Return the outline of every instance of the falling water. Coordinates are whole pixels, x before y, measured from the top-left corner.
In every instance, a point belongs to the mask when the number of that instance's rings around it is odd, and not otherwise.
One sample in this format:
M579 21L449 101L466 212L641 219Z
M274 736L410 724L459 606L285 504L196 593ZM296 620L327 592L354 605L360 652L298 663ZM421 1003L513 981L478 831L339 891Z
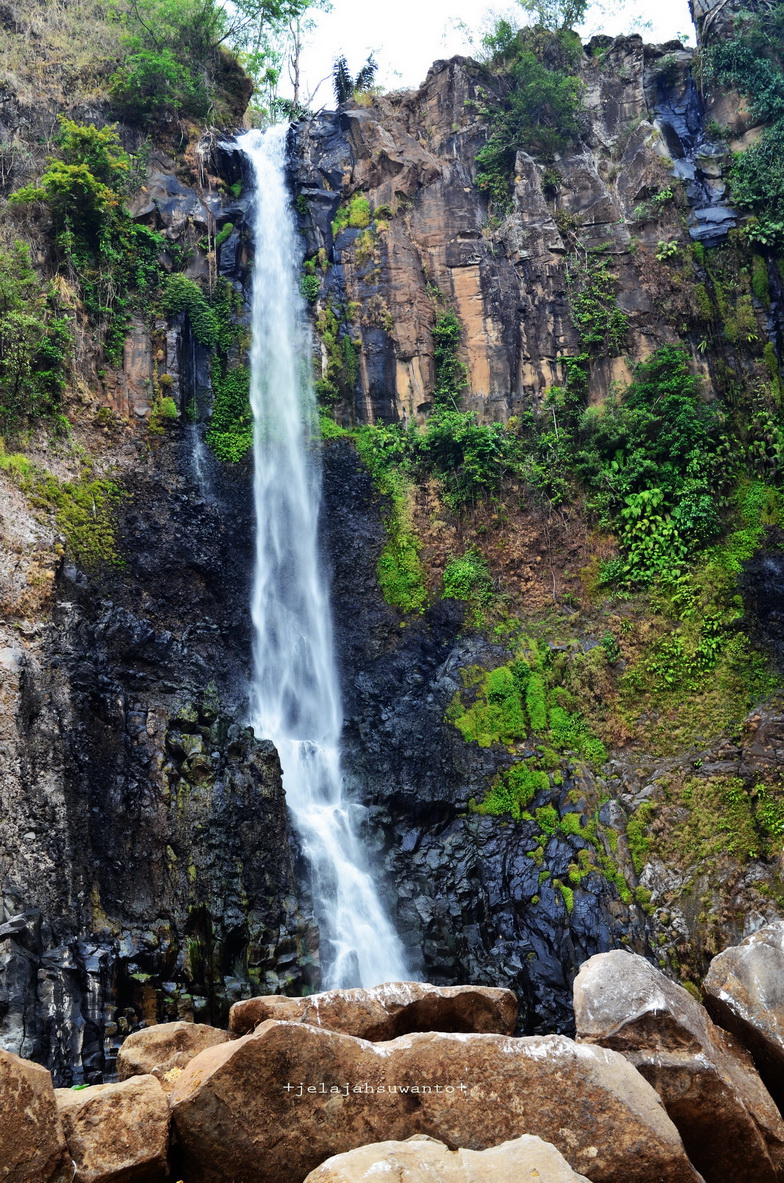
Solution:
M318 532L320 474L314 437L315 403L309 372L309 351L298 281L299 250L286 178L286 127L244 134L238 142L252 163L256 178L255 253L252 315L251 400L254 418L254 490L257 534L252 611L254 630L253 725L257 735L272 739L280 755L287 801L311 869L325 955L327 987L367 985L407 977L401 945L379 901L351 818L352 806L344 799L339 748L342 712L333 646L330 604L319 557Z

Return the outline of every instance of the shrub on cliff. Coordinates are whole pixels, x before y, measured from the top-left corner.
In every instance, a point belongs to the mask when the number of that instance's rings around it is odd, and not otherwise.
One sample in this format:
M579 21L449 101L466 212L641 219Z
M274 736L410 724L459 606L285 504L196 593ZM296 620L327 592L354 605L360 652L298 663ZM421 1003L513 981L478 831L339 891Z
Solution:
M52 285L42 285L31 264L29 248L18 242L8 249L0 249L0 435L9 435L32 422L52 416L57 412L64 387L67 362L72 344L72 323Z
M60 130L57 139L58 155L51 158L38 184L26 186L9 196L12 206L42 202L50 212L60 265L78 285L85 310L102 333L108 357L115 363L119 362L131 313L140 295L149 295L158 288L162 277L159 259L165 243L159 234L133 221L124 202L124 188L132 159L123 151L114 127L97 128L60 117Z
M500 93L496 100L485 94L486 102L478 110L489 122L490 133L487 143L477 154L477 186L488 193L498 209L505 210L510 204L510 189L516 154L521 150L550 159L575 139L579 131L577 116L580 105L581 85L575 71L580 42L576 35L564 29L554 32L541 27L517 29L507 21L501 19L486 40L491 67L498 77Z
M709 46L703 54L703 72L707 81L732 86L749 99L752 115L767 124L757 142L735 155L730 172L732 199L739 206L756 214L758 219L749 230L749 237L765 246L781 245L784 240L784 72L782 68L782 49L784 45L784 4L779 4L761 15L748 12L740 13L736 19L732 37Z

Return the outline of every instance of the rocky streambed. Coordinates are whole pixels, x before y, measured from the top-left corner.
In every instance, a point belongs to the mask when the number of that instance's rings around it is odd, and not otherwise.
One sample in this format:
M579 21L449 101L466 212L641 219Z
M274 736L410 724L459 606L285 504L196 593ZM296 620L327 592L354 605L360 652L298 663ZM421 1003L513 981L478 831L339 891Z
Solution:
M350 1183L392 1176L403 1183L509 1181L663 1183L775 1183L784 1173L784 922L776 922L714 958L704 983L702 1002L639 955L617 950L584 961L573 988L577 1039L559 1035L513 1037L518 1001L510 990L478 986L437 987L418 983L390 983L370 989L338 990L303 998L263 996L235 1003L228 1031L186 1021L153 1025L131 1034L118 1052L118 1083L55 1090L46 1068L0 1051L0 1160L8 1183L163 1183L168 1178L201 1183Z

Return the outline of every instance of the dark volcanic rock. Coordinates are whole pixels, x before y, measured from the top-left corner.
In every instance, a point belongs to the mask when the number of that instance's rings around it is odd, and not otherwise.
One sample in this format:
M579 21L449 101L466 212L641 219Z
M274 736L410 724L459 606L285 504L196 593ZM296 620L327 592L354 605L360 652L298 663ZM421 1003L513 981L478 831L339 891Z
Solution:
M10 1048L51 1067L60 1082L101 1079L122 1036L143 1021L188 1018L225 1023L231 1002L258 991L318 985L318 941L302 896L276 752L244 726L250 649L248 609L252 535L247 467L214 477L213 498L207 503L194 479L188 435L162 442L152 464L140 464L122 511L119 536L125 567L92 578L66 564L59 582L53 623L45 648L24 668L20 724L25 734L24 761L15 793L5 801L4 842L17 853L3 884L6 928L0 937L0 998L4 998L3 1037Z
M374 854L386 903L409 950L411 970L439 986L467 980L512 989L520 998L522 1028L527 1031L572 1031L571 983L582 960L627 940L636 951L646 951L645 920L636 908L621 904L615 888L596 873L585 878L570 913L560 890L542 870L563 877L585 843L579 836L553 835L542 857L533 851L537 828L533 822L508 822L468 812L469 798L509 761L505 754L468 744L443 716L459 684L459 667L474 663L499 664L504 652L478 638L461 637L462 605L446 600L401 630L399 613L385 605L377 586L376 563L385 539L380 517L383 507L352 446L340 440L325 447L325 524L346 715L345 763L357 795L367 806L366 840ZM564 813L575 809L569 794L588 783L584 771L557 790L536 797L536 806L552 802Z

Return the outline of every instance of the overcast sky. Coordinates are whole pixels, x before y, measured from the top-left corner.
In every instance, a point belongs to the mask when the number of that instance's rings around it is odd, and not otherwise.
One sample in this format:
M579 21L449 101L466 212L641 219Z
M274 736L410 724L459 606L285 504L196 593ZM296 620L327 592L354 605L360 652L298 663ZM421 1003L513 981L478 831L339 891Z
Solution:
M459 26L460 21L474 31L480 31L491 10L497 12L520 11L507 4L487 5L480 0L388 0L384 4L366 0L333 0L331 12L317 14L317 28L311 33L304 59L305 90L311 89L328 73L336 56L345 53L352 71L357 72L371 51L379 63L378 82L386 89L417 86L424 78L433 61L459 53L471 53L470 42ZM651 42L667 41L679 33L689 34L693 44L694 35L686 0L661 0L655 5L639 0L604 0L603 6L596 4L589 10L586 24L581 31L585 38L596 32L615 34L639 31ZM327 82L319 91L315 105L331 105L331 91Z

